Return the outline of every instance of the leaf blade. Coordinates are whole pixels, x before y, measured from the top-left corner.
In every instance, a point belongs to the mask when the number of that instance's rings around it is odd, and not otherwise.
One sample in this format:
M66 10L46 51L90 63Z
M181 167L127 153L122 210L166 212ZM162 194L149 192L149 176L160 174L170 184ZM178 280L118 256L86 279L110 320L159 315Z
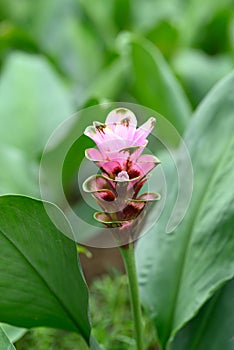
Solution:
M0 81L0 101L1 127L0 132L1 144L6 144L21 149L29 156L36 158L42 151L50 135L58 125L61 122L73 112L71 101L66 88L58 76L46 60L37 55L31 55L19 52L15 52L10 55L4 66Z
M6 335L1 326L0 327L0 348L3 350L16 350L12 343L11 343L9 339Z
M58 230L51 222L46 213L42 202L28 197L8 195L0 197L1 212L0 217L0 233L2 249L2 254L0 258L2 268L0 272L1 277L0 290L1 299L0 303L1 321L24 327L46 326L65 329L81 333L87 342L89 341L90 327L88 312L88 292L78 260L75 244ZM62 213L54 205L46 204L59 215L64 225L68 225ZM12 284L12 277L14 281L14 288ZM12 260L9 265L9 256Z
M195 349L204 350L208 348L212 343L212 349L217 350L223 348L226 350L232 350L234 343L233 333L234 315L234 281L232 278L224 287L217 291L213 297L202 307L197 316L186 325L178 334L172 344L171 350L184 350L188 349L195 350Z
M139 269L143 304L147 307L157 327L163 346L171 342L179 329L185 325L224 282L232 278L234 273L234 264L233 257L234 241L232 231L234 207L233 202L233 192L229 190L234 180L233 164L234 136L233 132L234 124L233 112L234 102L232 91L234 80L234 74L231 74L217 85L210 93L199 107L185 135L185 140L189 149L193 164L195 178L193 198L189 210L182 223L177 229L172 236L163 236L172 207L177 195L177 188L175 184L176 170L169 165L169 170L165 168L168 187L169 185L168 196L164 213L157 225L157 229L141 240L138 249L139 261L142 265ZM148 256L145 262L143 254L143 250L147 250ZM155 257L155 248L160 246L160 250ZM154 300L156 293L158 300ZM219 136L222 130L222 137Z
M133 72L135 79L133 86L133 89L138 100L142 104L155 110L166 117L178 130L182 134L189 120L191 113L191 107L183 89L158 49L149 41L132 36L130 36L131 54ZM141 70L143 66L145 70Z

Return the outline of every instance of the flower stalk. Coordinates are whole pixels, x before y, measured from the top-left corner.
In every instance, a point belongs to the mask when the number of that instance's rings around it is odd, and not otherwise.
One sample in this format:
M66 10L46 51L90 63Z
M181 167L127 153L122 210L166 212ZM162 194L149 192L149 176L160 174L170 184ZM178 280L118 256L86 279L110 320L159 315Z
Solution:
M120 247L120 251L124 262L126 273L128 277L129 292L130 296L132 311L134 325L135 331L135 335L137 350L144 350L143 333L142 313L141 309L138 284L136 266L135 259L134 246L132 242L126 246Z

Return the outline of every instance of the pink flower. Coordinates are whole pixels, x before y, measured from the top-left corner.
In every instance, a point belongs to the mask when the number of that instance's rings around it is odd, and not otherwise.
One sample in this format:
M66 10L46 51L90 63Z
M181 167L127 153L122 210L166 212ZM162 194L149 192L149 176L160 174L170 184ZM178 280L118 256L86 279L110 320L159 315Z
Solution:
M156 157L149 155L141 155L148 142L146 138L154 127L156 120L151 118L137 130L137 121L135 115L130 110L123 108L118 109L114 110L108 114L105 124L94 122L92 126L87 127L84 134L90 137L97 145L98 149L92 148L86 150L86 157L90 160L95 162L101 169L105 173L111 178L114 179L118 178L118 174L125 171L129 179L137 178L148 173L150 171L158 164L158 160Z
M146 205L155 200L160 198L159 194L149 193L139 195L140 190L148 178L148 174L154 167L160 163L158 159L152 155L142 154L148 142L146 138L155 126L155 119L151 118L145 123L141 127L137 128L137 121L135 115L129 110L125 108L120 108L110 112L104 124L95 121L92 126L87 127L84 134L91 138L96 144L98 148L91 148L86 150L86 157L95 163L101 169L101 174L92 176L86 180L83 186L84 190L93 195L103 211L96 213L94 217L98 221L103 223L108 227L131 228L131 232L137 226L141 218Z

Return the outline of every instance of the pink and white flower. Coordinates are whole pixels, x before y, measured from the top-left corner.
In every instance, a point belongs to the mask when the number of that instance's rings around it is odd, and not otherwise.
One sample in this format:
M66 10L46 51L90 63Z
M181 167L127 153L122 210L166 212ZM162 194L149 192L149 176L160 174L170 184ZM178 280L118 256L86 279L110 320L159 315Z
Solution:
M118 174L125 171L130 179L136 178L145 175L155 167L159 162L157 158L151 155L141 155L148 142L146 138L154 128L156 122L155 118L151 118L145 123L137 129L137 121L135 115L130 110L123 108L119 108L109 113L104 124L95 121L92 126L87 127L84 134L90 137L97 145L98 149L92 148L86 150L86 157L97 164L103 172L107 174L110 178L114 179L118 178Z
M96 213L94 217L108 227L118 227L123 228L136 226L136 223L142 215L143 211L147 204L160 198L159 194L149 193L139 195L139 191L147 180L149 172L161 162L154 156L147 154L142 154L148 142L147 137L155 126L156 120L151 118L137 129L137 120L133 112L125 108L119 108L110 112L107 117L105 123L94 122L92 126L87 127L84 134L92 139L96 144L98 148L91 148L86 150L86 157L95 163L101 169L101 174L92 176L86 180L83 186L84 190L91 193L104 211Z

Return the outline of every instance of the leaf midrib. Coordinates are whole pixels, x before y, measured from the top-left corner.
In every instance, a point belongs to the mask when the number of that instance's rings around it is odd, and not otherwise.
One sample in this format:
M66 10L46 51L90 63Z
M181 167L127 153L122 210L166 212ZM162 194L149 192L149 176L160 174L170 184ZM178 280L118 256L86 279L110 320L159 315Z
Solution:
M175 320L175 315L177 308L177 303L181 288L181 282L183 279L186 262L188 258L188 252L190 244L192 239L194 228L197 222L198 217L203 209L203 205L207 197L210 188L213 184L213 180L218 172L220 168L223 164L225 157L223 156L222 161L218 162L213 172L211 170L211 175L207 181L207 186L203 187L207 189L201 201L197 200L196 208L194 218L189 226L189 233L184 245L184 254L182 254L181 265L178 276L177 283L173 305L176 305L172 310L170 321L170 328L169 343L171 337L180 329L182 325L177 326L173 332L173 327ZM229 141L228 139L228 143L224 146L223 151L220 152L222 155L226 154L233 142L234 134Z
M0 233L4 234L3 235L10 243L14 248L23 258L30 267L38 276L42 282L46 287L49 291L54 297L60 307L65 313L72 322L76 329L80 331L80 333L86 337L86 335L80 327L80 326L75 319L66 306L55 292L44 278L39 271L33 264L25 255L22 250L17 247L17 246L8 236L2 229L0 229Z

